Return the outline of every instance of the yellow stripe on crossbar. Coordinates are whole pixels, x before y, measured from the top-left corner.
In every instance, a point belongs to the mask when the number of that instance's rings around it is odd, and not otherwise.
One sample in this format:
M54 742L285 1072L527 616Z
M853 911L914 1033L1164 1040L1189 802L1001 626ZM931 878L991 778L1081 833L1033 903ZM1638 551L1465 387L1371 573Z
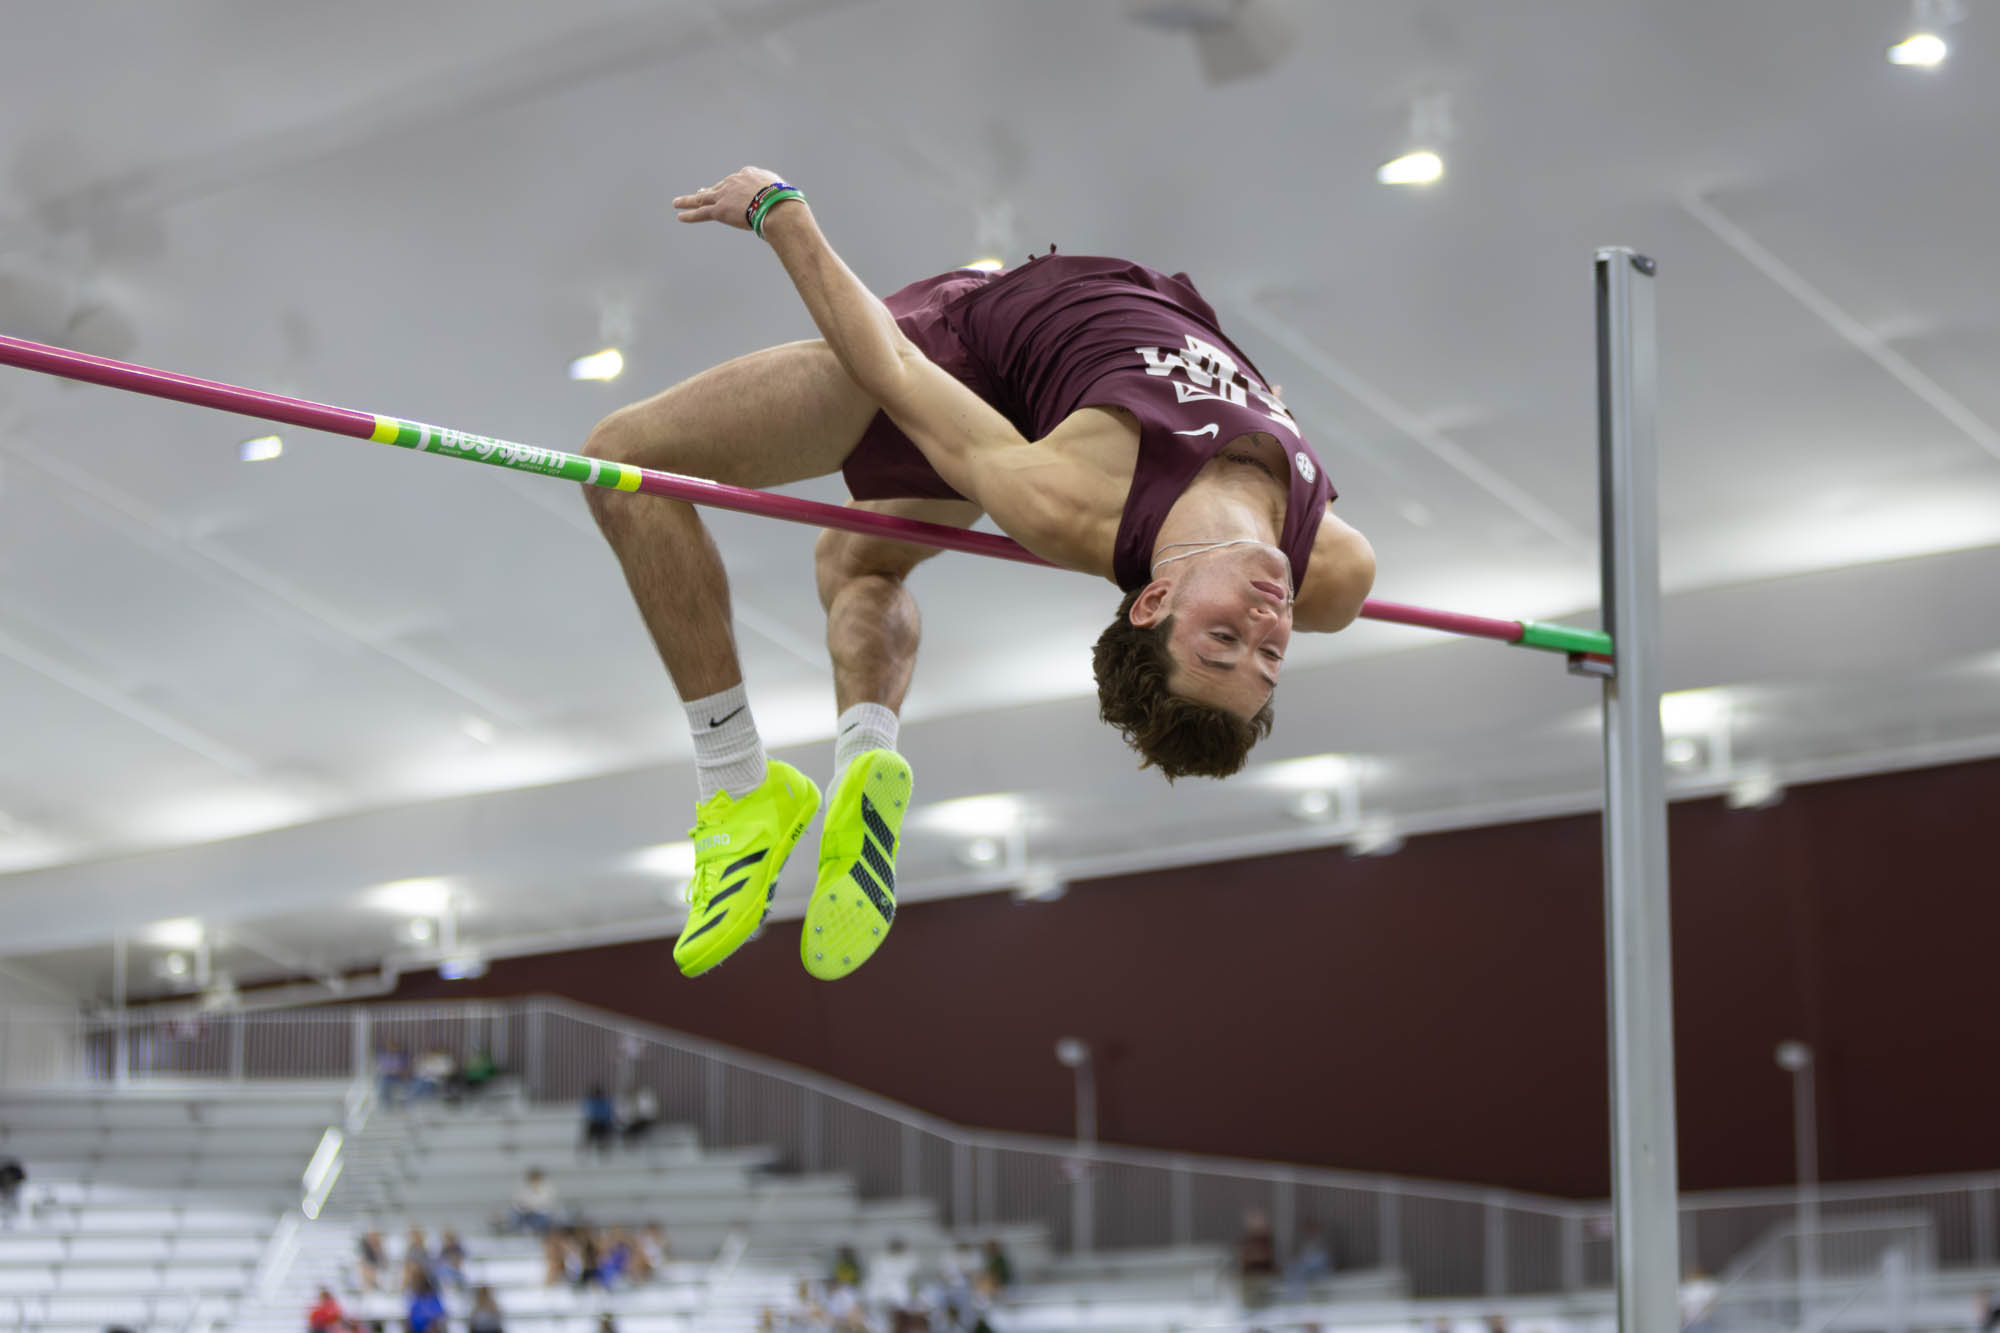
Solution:
M615 464L619 469L619 477L614 488L623 491L632 492L638 490L642 479L639 470L622 464Z
M397 440L401 424L395 419L378 415L374 418L376 423L370 438L373 442L384 443L393 443Z

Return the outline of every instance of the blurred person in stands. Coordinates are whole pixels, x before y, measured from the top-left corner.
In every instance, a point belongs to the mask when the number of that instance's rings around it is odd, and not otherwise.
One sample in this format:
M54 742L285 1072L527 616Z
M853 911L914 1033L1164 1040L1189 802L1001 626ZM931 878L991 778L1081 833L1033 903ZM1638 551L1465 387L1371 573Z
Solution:
M886 1250L870 1261L866 1289L867 1303L882 1314L892 1333L897 1333L911 1311L916 1274L916 1261L899 1236L889 1240Z
M647 1267L657 1274L663 1270L672 1257L669 1243L662 1224L656 1221L647 1222L640 1237L639 1244Z
M523 1182L513 1197L510 1224L511 1229L528 1231L537 1235L546 1235L555 1222L559 1203L556 1189L539 1167L531 1167L525 1172Z
M394 1108L409 1090L411 1070L408 1055L399 1043L392 1041L384 1044L377 1053L376 1063L378 1098L384 1108Z
M379 1288L381 1271L386 1265L386 1248L382 1233L378 1230L371 1230L360 1237L357 1243L357 1274L361 1289L365 1292L375 1291Z
M597 1328L599 1333L617 1333L615 1318L611 1312L605 1311L599 1315Z
M434 1284L426 1276L410 1291L407 1315L408 1333L446 1333L446 1312Z
M465 1268L467 1261L467 1253L455 1230L446 1228L441 1231L439 1245L432 1264L433 1275L439 1283L463 1290L466 1286Z
M607 1234L609 1252L616 1264L618 1280L630 1285L641 1285L653 1279L652 1267L637 1239L628 1228L614 1227Z
M618 1119L623 1139L627 1145L643 1145L659 1117L659 1100L650 1085L641 1084L627 1091L620 1099Z
M864 1275L858 1254L852 1245L841 1245L837 1250L829 1275L829 1285L842 1286L859 1289Z
M435 1287L436 1279L433 1270L433 1261L423 1229L418 1226L412 1226L407 1234L402 1263L402 1284L405 1291L414 1294L422 1284Z
M568 1281L568 1247L563 1236L551 1230L543 1234L543 1254L545 1266L545 1285L553 1287Z
M320 1287L316 1302L307 1313L308 1333L336 1333L345 1326L345 1317L341 1306L329 1288Z
M1237 1265L1241 1283L1242 1303L1249 1308L1260 1307L1268 1302L1272 1277L1276 1274L1275 1245L1269 1217L1261 1210L1253 1209L1246 1212L1237 1248Z
M1011 1259L997 1237L990 1237L984 1244L984 1274L994 1293L1002 1292L1013 1283L1014 1277Z
M10 1227L15 1216L20 1210L20 1197L27 1178L26 1170L17 1157L0 1157L0 1218Z
M1286 1299L1292 1302L1304 1301L1308 1284L1332 1274L1333 1266L1329 1248L1321 1229L1316 1223L1308 1222L1304 1226L1295 1252L1284 1271Z
M601 1289L607 1287L602 1265L603 1257L595 1235L589 1229L579 1228L569 1233L575 1259L572 1269L573 1285L580 1290L593 1284L598 1285Z
M1991 1290L1982 1290L1976 1293L1976 1313L1982 1333L1991 1333L2000 1328L2000 1301L1996 1301Z
M583 1130L578 1152L594 1149L601 1154L610 1151L616 1132L616 1113L614 1105L601 1085L592 1085L583 1102Z
M499 1070L490 1051L482 1046L473 1052L460 1072L459 1080L467 1096L478 1096L497 1077Z
M413 1067L412 1100L433 1097L441 1097L454 1104L458 1099L458 1068L456 1058L444 1048L430 1048L417 1058Z
M628 1234L621 1228L611 1228L600 1234L599 1280L604 1289L611 1290L633 1281L633 1262L635 1250Z
M487 1286L481 1286L474 1291L473 1304L467 1320L467 1333L504 1333L503 1319L492 1289Z

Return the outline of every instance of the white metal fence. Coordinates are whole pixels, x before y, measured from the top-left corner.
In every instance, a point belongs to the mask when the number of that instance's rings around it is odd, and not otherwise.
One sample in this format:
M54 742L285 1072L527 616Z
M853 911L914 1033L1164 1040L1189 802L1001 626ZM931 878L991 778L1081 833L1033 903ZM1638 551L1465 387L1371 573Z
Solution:
M866 1197L924 1197L949 1226L1038 1223L1059 1248L1071 1248L1077 1184L1088 1175L1091 1243L1106 1248L1235 1243L1252 1208L1270 1216L1281 1255L1310 1226L1318 1228L1339 1269L1399 1268L1416 1296L1505 1296L1597 1289L1611 1284L1610 1214L1607 1205L1318 1169L1236 1161L968 1130L803 1070L561 1000L421 1005L356 1005L117 1020L12 1011L0 1023L0 1084L139 1085L213 1080L366 1078L380 1051L393 1043L412 1055L440 1047L462 1058L482 1049L536 1102L575 1102L592 1086L651 1085L667 1121L693 1124L710 1146L770 1145L781 1170L848 1174ZM1814 1206L1826 1225L1887 1212L1924 1218L1940 1265L1999 1262L2000 1174L1819 1188ZM1681 1249L1688 1269L1715 1273L1798 1216L1799 1199L1790 1189L1683 1196Z

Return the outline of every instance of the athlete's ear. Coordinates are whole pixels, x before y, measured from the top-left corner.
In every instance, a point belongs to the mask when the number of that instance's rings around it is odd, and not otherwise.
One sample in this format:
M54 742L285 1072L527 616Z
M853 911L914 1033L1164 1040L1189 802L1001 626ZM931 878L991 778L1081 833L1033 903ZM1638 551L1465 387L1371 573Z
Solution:
M1148 628L1160 622L1167 616L1166 605L1174 588L1171 579L1156 579L1141 592L1128 613L1128 619L1133 625L1143 628Z

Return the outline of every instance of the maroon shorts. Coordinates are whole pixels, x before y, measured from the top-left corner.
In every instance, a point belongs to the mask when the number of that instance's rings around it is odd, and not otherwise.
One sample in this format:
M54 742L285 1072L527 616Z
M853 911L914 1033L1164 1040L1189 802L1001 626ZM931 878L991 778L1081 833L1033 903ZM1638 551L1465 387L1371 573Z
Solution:
M884 299L904 334L932 361L990 403L991 388L948 317L949 306L990 280L993 274L976 270L958 270L910 284ZM934 469L914 443L883 413L878 411L841 468L851 497L859 500L900 498L964 499Z

